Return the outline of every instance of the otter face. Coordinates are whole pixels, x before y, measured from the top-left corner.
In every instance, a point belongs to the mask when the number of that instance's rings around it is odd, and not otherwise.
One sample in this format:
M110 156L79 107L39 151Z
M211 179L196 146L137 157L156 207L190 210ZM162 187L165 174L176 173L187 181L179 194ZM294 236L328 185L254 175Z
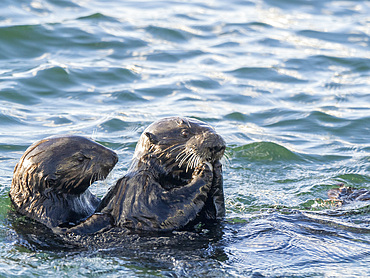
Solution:
M12 189L21 179L23 187L27 187L33 192L46 193L50 191L56 193L82 194L94 181L106 178L106 177L117 162L118 158L114 152L95 142L83 137L77 136L64 136L62 137L53 137L38 142L28 148L16 167L12 184Z
M199 166L204 163L211 165L222 158L225 150L225 142L221 136L209 125L196 119L192 119L175 117L165 118L150 125L141 136L135 154L136 158L143 160L144 153L148 155L146 159L156 159L162 167L161 179L160 183L165 189L181 186L189 182L195 169Z

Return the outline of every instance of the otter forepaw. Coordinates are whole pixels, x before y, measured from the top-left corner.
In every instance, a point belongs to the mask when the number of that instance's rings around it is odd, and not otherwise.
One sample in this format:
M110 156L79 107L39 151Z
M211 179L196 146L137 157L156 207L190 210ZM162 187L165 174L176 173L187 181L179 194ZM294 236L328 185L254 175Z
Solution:
M206 162L199 165L194 169L193 174L193 178L197 176L203 175L205 173L212 173L213 169L213 166L208 162Z

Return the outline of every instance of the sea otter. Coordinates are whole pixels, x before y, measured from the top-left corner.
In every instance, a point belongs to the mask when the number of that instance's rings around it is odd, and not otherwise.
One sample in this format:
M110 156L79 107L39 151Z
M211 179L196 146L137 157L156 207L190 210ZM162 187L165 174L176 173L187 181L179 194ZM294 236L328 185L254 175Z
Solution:
M91 215L95 210L100 200L87 189L95 181L105 178L118 161L118 157L115 152L99 144L81 136L60 136L45 139L35 143L27 149L15 167L13 178L9 195L15 208L18 212L46 225L50 228L61 227L65 225L69 226Z
M338 201L342 203L347 203L351 201L366 201L370 200L370 191L366 189L357 189L350 187L345 186L344 184L340 184L338 188L334 188L329 190L328 192L328 196L330 200Z
M223 188L222 167L220 162L225 150L225 141L210 125L195 119L171 117L162 119L150 125L142 134L137 144L131 165L126 175L117 181L100 203L93 215L78 225L67 229L56 229L55 232L82 234L94 233L115 227L133 230L160 231L169 231L181 229L197 220L221 219L225 213Z

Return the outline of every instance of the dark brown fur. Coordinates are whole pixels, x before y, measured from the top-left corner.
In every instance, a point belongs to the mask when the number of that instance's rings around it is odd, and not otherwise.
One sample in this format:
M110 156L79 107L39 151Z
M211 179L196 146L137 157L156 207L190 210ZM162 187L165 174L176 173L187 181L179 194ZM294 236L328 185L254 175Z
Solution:
M224 202L221 159L225 149L225 142L215 131L212 127L198 120L173 117L163 119L150 125L141 136L137 145L132 163L128 173L116 183L100 203L94 215L79 225L68 230L66 232L83 233L99 232L104 227L117 227L138 230L161 231L169 231L183 228L190 223L198 220L221 219L225 214Z
M87 189L94 181L105 178L117 162L118 158L114 152L86 138L78 136L62 136L49 138L37 142L28 148L15 168L10 192L9 194L16 210L20 213L46 225L51 228L62 225L71 225L92 214L100 201Z

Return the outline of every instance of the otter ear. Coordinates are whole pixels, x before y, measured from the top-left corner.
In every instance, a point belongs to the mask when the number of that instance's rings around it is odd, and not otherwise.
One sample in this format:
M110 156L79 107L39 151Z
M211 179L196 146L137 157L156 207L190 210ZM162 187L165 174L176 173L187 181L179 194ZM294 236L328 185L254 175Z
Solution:
M191 128L190 122L186 119L180 118L178 118L177 121L178 126L189 126L187 127Z
M147 136L150 142L150 143L155 144L157 144L159 141L155 135L149 132L148 132L143 133Z
M180 126L185 124L185 123L184 119L180 118L177 119L177 124Z

